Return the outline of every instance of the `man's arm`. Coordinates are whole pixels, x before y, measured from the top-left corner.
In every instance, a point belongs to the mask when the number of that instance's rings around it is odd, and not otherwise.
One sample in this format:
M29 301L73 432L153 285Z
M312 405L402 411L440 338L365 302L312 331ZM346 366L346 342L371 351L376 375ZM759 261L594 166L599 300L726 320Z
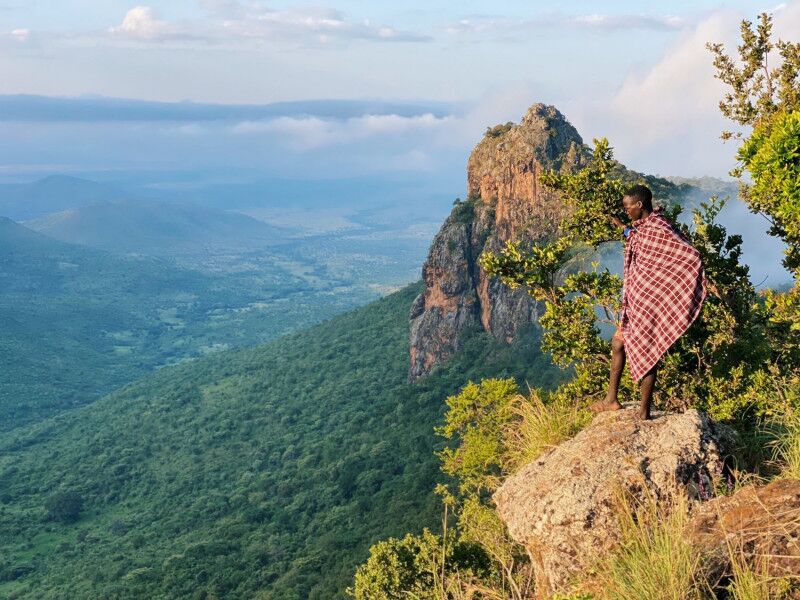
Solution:
M613 222L617 226L623 229L623 233L626 239L627 239L630 234L635 228L627 225L623 222L615 215L609 215L609 220Z

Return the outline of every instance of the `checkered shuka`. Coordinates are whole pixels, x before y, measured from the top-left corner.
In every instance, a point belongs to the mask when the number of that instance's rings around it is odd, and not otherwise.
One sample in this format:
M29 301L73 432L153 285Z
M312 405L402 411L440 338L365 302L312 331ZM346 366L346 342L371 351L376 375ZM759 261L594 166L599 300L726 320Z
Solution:
M659 209L636 223L626 242L624 257L624 277L621 326L629 369L634 380L638 381L653 367L676 340L683 335L699 314L707 293L704 265L698 250L665 218Z

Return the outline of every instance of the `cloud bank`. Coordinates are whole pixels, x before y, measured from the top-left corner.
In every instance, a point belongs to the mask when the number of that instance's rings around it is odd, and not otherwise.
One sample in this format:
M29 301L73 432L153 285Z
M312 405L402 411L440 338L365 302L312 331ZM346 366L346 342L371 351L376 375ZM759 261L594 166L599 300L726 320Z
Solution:
M313 7L279 10L271 9L259 2L243 4L234 0L212 1L203 2L209 13L208 19L173 23L160 19L153 8L148 6L137 6L128 11L119 25L110 27L107 31L110 40L151 44L168 44L176 42L198 42L210 45L266 44L275 42L305 44L325 44L358 40L378 42L425 42L431 39L428 35L398 29L390 25L373 23L368 18L357 22L342 11L330 8Z
M708 175L723 176L734 166L735 142L724 144L720 139L721 132L736 126L721 115L718 105L727 88L716 78L712 55L705 47L706 42L722 42L729 53L735 54L739 39L739 24L746 15L730 10L720 10L709 15L682 33L653 66L630 71L614 94L601 96L593 103L567 102L567 109L576 115L576 125L595 136L606 135L618 150L618 158L646 172L695 176ZM774 13L774 34L795 40L800 27L800 1L778 7Z

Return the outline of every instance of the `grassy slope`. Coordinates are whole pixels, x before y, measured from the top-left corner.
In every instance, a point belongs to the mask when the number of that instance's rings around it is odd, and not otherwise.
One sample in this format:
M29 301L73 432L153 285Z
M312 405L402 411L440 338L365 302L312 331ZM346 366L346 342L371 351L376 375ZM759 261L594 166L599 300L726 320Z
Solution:
M22 598L338 598L373 541L438 523L439 505L431 490L439 477L432 427L441 420L444 399L470 379L513 374L534 384L552 384L555 373L539 352L532 328L511 347L499 347L486 333L476 333L449 364L415 386L406 385L408 308L421 287L419 282L361 308L254 349L219 354L161 371L87 406L0 437L0 596ZM77 491L85 501L80 521L68 524L44 520L44 503L58 489Z

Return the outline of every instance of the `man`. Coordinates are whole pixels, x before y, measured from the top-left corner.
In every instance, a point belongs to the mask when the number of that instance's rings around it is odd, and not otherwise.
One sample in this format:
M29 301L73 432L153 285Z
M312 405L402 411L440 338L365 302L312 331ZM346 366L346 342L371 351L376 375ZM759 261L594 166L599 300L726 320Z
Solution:
M622 206L633 224L628 228L618 217L609 217L613 222L624 229L625 238L623 296L620 325L612 339L612 355L610 381L606 398L590 407L593 412L622 409L618 399L618 388L627 357L633 379L640 382L641 400L639 418L650 419L651 402L656 379L657 363L670 346L684 333L700 313L707 292L703 262L698 250L664 217L661 208L654 210L652 204L652 192L645 185L635 185L627 190L622 200Z

